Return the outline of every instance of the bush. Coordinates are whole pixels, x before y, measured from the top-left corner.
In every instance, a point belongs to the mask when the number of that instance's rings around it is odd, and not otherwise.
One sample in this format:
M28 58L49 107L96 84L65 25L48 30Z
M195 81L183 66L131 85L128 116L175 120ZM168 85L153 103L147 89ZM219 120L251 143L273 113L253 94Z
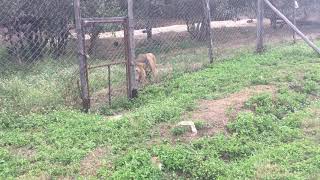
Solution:
M4 3L3 11L4 17L0 23L8 30L5 36L8 41L8 45L7 48L10 55L16 59L18 63L31 62L43 57L44 54L48 52L55 58L57 58L64 54L70 33L68 25L73 15L73 7L71 3L67 1L57 0L43 2L42 0L31 0L25 3L15 0L11 3ZM49 13L42 13L44 12L51 12Z

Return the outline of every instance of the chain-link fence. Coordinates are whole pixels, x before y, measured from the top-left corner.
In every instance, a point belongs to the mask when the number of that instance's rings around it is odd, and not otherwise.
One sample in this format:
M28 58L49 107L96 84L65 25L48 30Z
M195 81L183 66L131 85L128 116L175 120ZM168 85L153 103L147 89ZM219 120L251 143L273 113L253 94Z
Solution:
M77 38L75 29L73 0L1 0L0 21L0 66L0 107L9 111L17 106L22 112L37 111L44 111L64 107L76 107L80 106L79 77L79 67L77 57ZM135 36L135 47L136 55L143 53L152 53L156 55L159 75L158 82L175 75L200 69L210 62L208 55L208 32L205 27L206 22L205 1L195 0L134 0ZM122 64L111 66L108 74L108 66L102 66L107 63L120 63L125 61L125 43L123 26L115 24L92 24L85 27L86 51L88 57L90 93L92 100L93 109L108 109L109 94L111 94L114 106L126 100L126 66ZM214 45L213 49L216 61L223 57L231 55L241 50L249 50L254 51L256 39L256 20L257 0L209 0L211 19L211 29ZM297 26L312 39L318 38L318 31L320 20L318 11L320 0L298 0L298 8L294 0L279 0L271 2L292 21L295 13ZM82 17L118 17L127 15L127 0L93 0L89 1L81 0L81 7ZM265 5L265 41L268 46L280 42L293 40L293 32ZM110 77L111 88L107 85Z
M79 95L76 84L78 75L78 69L76 55L75 41L71 34L73 27L73 5L71 1L49 0L12 0L14 1L1 0L0 3L1 8L0 13L0 103L0 112L11 113L24 113L44 111L67 106L76 106L79 102Z
M320 10L319 12L320 1L314 0L296 0L298 1L290 0L285 0L281 1L269 1L282 13L306 35L309 39L314 40L319 36L320 20ZM289 43L293 43L297 40L301 39L287 24L266 5L265 6L265 24L264 28L265 36L265 44L270 47L276 43L282 43L284 42Z

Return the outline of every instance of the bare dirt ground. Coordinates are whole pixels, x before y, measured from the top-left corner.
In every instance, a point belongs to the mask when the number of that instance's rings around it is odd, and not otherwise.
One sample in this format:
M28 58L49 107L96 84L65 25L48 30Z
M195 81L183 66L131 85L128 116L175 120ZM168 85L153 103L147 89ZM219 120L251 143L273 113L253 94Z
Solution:
M251 23L246 22L250 19L241 19L243 20L235 21L230 20L228 21L212 21L210 25L214 28L241 27L254 27L256 24L256 20L255 20ZM153 35L164 33L174 32L177 33L187 32L187 26L185 25L171 25L169 26L153 28L152 31ZM101 33L99 36L100 39L111 38L121 38L125 37L123 31L118 31L114 32L109 32ZM140 30L135 30L135 38L140 39L146 39L147 35L142 31L145 29L138 29ZM76 38L76 34L73 30L71 33L74 38ZM86 39L90 39L90 36L86 35ZM265 23L266 25L268 21L266 19Z
M222 132L226 130L225 128L229 121L233 120L237 116L240 111L249 111L244 108L244 104L254 95L267 92L272 94L276 93L277 89L275 86L265 85L261 85L257 86L253 86L245 89L237 93L231 95L225 98L216 100L203 100L199 102L199 108L197 111L193 112L191 116L191 120L198 120L203 121L209 126L198 135L202 136L211 136L217 133Z
M214 46L218 54L223 54L227 50L250 46L254 46L256 39L256 20L249 24L245 19L240 21L217 21L213 22ZM172 26L153 28L153 42L156 42L158 50L166 52L170 49L170 53L178 50L174 48L179 48L179 45L188 39L190 39L190 34L188 33L185 25L174 25ZM125 58L121 54L123 55L125 51L123 36L120 35L124 33L120 30L119 32L115 32L116 36L111 36L109 32L100 34L100 38L96 44L93 55L101 59L108 59L114 61ZM266 20L264 32L265 36L265 43L267 44L276 43L284 41L292 40L293 32L288 26L276 29L271 28L269 20ZM136 49L150 49L149 51L155 50L148 47L150 43L146 38L146 34L142 34L142 30L136 30L135 33ZM320 28L318 24L313 25L308 25L300 26L299 29L307 35L311 40L320 37L320 32L317 30ZM199 44L199 42L194 42L191 39L189 43ZM113 46L116 41L119 46ZM202 47L206 47L204 43Z
M230 95L224 98L215 100L201 100L198 104L198 109L194 111L189 114L184 115L183 120L189 120L194 122L199 121L203 122L206 126L202 129L198 129L198 134L195 136L191 136L191 132L186 133L180 136L174 136L170 131L176 126L168 123L164 123L159 125L150 131L158 138L153 138L151 144L154 144L164 139L169 140L173 143L180 141L189 142L195 139L205 136L212 136L218 133L223 133L227 134L226 126L228 122L233 120L239 112L250 111L244 108L245 103L253 96L262 93L270 93L275 94L277 90L276 86L268 85L260 85L246 88L236 93Z
M12 148L11 151L11 153L20 157L28 159L32 159L35 158L36 154L37 154L36 151L37 150L25 148Z
M319 107L315 107L317 108L313 108L311 112L313 112L312 113L311 117L303 121L302 126L304 132L311 140L317 142L315 143L320 143L320 122L319 124L320 118L320 111Z
M101 159L107 154L107 150L104 148L97 148L91 152L81 161L80 166L80 175L87 176L95 176L97 175L97 171L102 164Z
M212 21L210 26L214 29L236 28L245 28L256 27L257 20L253 19L242 19L238 21L226 20L228 21ZM178 25L174 25L159 27L153 28L152 31L153 35L163 34L168 33L182 33L187 32L187 26L183 24L176 24ZM116 38L121 38L125 37L123 31L117 31L113 32L108 32L102 33L99 35L99 39ZM135 30L134 35L135 33L135 39L146 39L147 37L146 33L143 33L144 29L137 29L139 30ZM270 25L270 20L265 18L264 23L265 27ZM76 34L73 30L71 33L73 38L76 38ZM86 39L90 39L90 35L86 35Z

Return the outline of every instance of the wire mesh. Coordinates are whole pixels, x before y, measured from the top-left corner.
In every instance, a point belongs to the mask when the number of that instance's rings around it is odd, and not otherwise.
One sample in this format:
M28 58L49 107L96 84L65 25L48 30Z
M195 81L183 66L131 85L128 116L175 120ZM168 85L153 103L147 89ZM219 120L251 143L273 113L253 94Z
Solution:
M124 35L124 28L123 24L109 23L111 24L98 24L94 23L84 27L86 40L85 44L86 46L86 52L88 56L88 64L89 68L88 72L89 76L89 88L91 100L91 106L93 110L101 109L108 105L116 104L126 98L127 93L126 62L125 52L126 46ZM118 1L114 0L108 1L104 0L100 0L96 2L86 1L81 1L81 6L82 18L89 18L96 17L94 18L109 17L124 17L127 13L127 8L126 1ZM114 65L107 65L112 64Z
M319 37L318 30L320 26L320 14L318 10L320 3L320 1L316 0L284 0L282 1L270 1L273 5L293 23L295 18L297 28L306 35L309 39L314 40ZM272 46L276 43L294 43L296 38L298 41L302 39L277 15L267 6L265 9L266 13L265 18L265 43L268 47Z
M74 17L73 0L0 0L0 60L0 105L2 110L11 106L20 107L22 112L37 111L44 111L61 107L80 107L79 74L76 49L77 42L74 23ZM198 70L209 63L208 50L208 32L205 27L205 0L134 0L135 36L135 47L136 55L143 53L154 53L157 58L159 81L183 73ZM256 38L256 0L209 0L210 10L212 20L211 25L214 43L214 56L216 60L244 49L254 50ZM89 67L102 65L108 63L121 62L125 60L125 47L123 29L122 24L94 24L85 27L86 47L88 58ZM319 35L318 29L320 24L319 10L320 0L298 0L299 8L295 8L294 0L271 0L273 4L291 20L293 19L293 13L296 9L297 26L311 39L316 39ZM81 6L82 18L97 17L118 17L127 15L127 0L81 0ZM265 41L268 47L279 42L292 42L293 33L269 8L265 6ZM109 75L107 66L102 68L89 69L89 75L90 91L95 104L99 107L107 104L109 91L108 84ZM126 70L124 65L111 66L111 87L112 98L122 100L126 98Z
M11 1L1 0L0 21L0 67L0 83L1 111L11 111L15 109L25 113L51 110L65 105L76 106L79 101L76 82L78 75L78 67L76 59L76 52L74 40L70 35L73 28L73 6L72 1L46 0L13 0Z
M109 29L113 26L118 28L115 31L111 32L108 30L103 30L99 32L97 39L92 39L94 37L88 33L88 37L86 41L86 45L88 56L88 61L89 71L88 69L90 88L90 93L92 105L93 109L97 109L104 106L104 104L112 105L112 103L110 102L117 103L117 101L125 99L127 95L127 88L126 65L126 42L124 38L124 30L122 25L112 25L109 24L105 25L99 25L99 28L105 29Z

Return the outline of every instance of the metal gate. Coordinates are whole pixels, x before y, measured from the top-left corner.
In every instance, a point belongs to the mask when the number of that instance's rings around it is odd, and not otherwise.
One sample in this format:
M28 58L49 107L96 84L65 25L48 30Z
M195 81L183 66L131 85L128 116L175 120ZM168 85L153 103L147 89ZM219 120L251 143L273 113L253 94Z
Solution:
M110 77L111 73L111 66L121 64L126 64L126 82L127 95L129 99L133 98L137 96L137 86L135 80L135 67L134 60L135 56L134 47L134 34L133 11L133 0L128 0L128 15L125 17L116 17L94 18L82 18L81 13L80 6L80 0L74 0L74 7L76 26L78 50L78 54L80 75L80 82L81 96L83 108L84 112L88 112L91 106L91 99L89 89L88 69L91 69L104 67L108 67L108 87L109 91L108 95L109 103L111 103L111 81ZM85 36L84 27L94 24L107 24L110 23L114 23L123 25L124 29L125 53L125 61L116 63L111 63L90 67L88 68L87 58L86 54L85 45Z

